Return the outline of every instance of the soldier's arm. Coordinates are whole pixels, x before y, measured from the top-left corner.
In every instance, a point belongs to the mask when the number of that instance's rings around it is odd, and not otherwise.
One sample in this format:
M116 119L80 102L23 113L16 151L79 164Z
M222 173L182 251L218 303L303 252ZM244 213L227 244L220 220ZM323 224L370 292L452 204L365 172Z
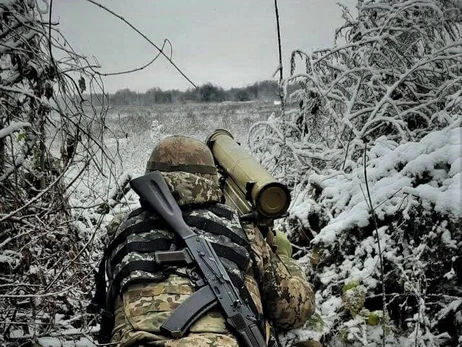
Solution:
M248 224L245 228L251 244L259 275L262 300L266 318L271 319L278 328L287 329L291 329L300 327L307 321L314 311L314 293L311 285L307 280L304 272L300 267L295 260L283 252L279 254L275 254L267 243L258 229Z

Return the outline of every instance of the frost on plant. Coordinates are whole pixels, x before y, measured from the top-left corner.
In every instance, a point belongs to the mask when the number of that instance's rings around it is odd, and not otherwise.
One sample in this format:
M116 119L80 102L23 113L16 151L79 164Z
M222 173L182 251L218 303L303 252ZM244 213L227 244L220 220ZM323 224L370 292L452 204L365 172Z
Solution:
M336 30L336 45L332 48L318 49L312 52L294 51L291 60L291 74L286 83L299 85L299 89L290 96L289 102L296 102L297 110L290 110L282 116L277 114L266 122L255 125L250 141L255 151L275 174L286 178L292 183L308 179L302 175L304 171L331 168L349 170L357 167L364 141L372 142L383 135L396 142L418 140L434 129L441 129L460 120L462 100L461 94L462 44L460 36L461 10L450 2L437 0L411 1L358 1L356 17L345 7L343 11L344 25Z
M335 46L310 52L294 51L291 60L291 75L285 83L299 86L286 103L293 106L283 114L275 114L266 121L254 124L249 137L250 148L263 165L292 188L292 202L289 218L283 223L298 251L299 261L304 264L317 290L317 312L324 323L321 338L327 345L380 346L384 343L391 346L454 346L461 343L462 254L461 249L462 202L461 195L462 167L461 163L462 143L462 42L460 33L462 14L459 2L431 0L358 1L356 11L343 7L344 25L336 31ZM309 322L306 328L286 335L287 344L303 340L310 333ZM380 265L383 260L383 275Z

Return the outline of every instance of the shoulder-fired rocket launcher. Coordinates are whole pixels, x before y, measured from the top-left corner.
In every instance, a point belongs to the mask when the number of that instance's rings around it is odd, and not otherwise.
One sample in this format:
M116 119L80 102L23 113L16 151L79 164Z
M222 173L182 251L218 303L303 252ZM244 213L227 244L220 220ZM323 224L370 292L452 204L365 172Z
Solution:
M222 129L217 129L207 137L206 142L207 146L211 149L216 165L221 176L220 178L226 200L226 204L234 208L239 211L242 220L252 221L256 224L265 235L270 226L272 226L274 219L280 218L286 213L290 203L290 193L286 186L278 181L246 152L234 139L229 131Z

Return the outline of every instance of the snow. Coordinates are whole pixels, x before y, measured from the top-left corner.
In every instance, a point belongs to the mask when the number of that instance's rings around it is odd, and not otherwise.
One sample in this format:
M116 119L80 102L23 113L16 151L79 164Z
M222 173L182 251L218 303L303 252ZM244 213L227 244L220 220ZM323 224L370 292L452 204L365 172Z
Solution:
M452 266L438 269L445 254L438 253L443 247L449 258L461 248L460 235L455 234L454 227L462 217L461 185L462 179L462 128L452 126L429 133L420 140L399 143L382 136L368 146L366 166L367 182L365 177L362 157L351 163L349 172L331 169L309 176L308 183L320 189L316 194L300 184L295 187L295 197L289 210L290 216L298 220L301 225L310 227L307 219L313 214L324 219L324 224L311 242L316 248L322 265L309 272L318 282L316 297L317 311L325 324L341 334L332 338L332 346L343 346L346 340L364 345L381 346L382 327L368 325L365 320L369 313L366 309L359 315L348 320L345 314L347 304L343 300L356 299L353 291L349 295L339 294L339 289L350 283L358 283L367 297L381 292L380 254L389 269L387 275L398 281L399 293L391 293L386 289L388 306L407 293L421 298L413 317L407 320L409 331L386 335L389 345L414 346L417 334L423 346L438 346L452 337L446 333L433 334L423 328L437 321L428 314L431 300L421 296L427 285L420 280L435 281L425 277L430 266L439 272L440 281L456 281L458 256L452 256ZM369 204L368 187L378 225L377 232L374 226ZM454 311L461 317L458 300L439 315ZM434 215L438 218L434 225L425 225L425 221L432 221ZM413 223L426 229L413 231ZM407 223L408 229L399 229L400 224ZM428 257L434 257L434 264L429 265ZM422 326L421 330L416 331L416 326ZM414 222L412 218L423 219ZM405 234L416 232L415 236Z
M407 200L419 199L425 201L426 205L438 212L453 217L462 218L461 184L462 178L462 168L461 159L462 147L461 143L462 133L462 127L453 129L437 131L426 136L419 142L408 142L401 145L397 145L381 136L369 152L369 160L367 164L367 176L373 204L377 217L382 220L396 213L402 204ZM322 195L325 201L337 215L324 227L316 237L313 243L331 244L336 241L338 234L355 227L363 227L369 225L371 217L365 193L366 191L363 167L358 167L348 174L312 175L311 181L320 185L323 189ZM297 217L305 217L299 210L305 202L301 201L292 208ZM419 184L419 178L429 182Z
M2 254L0 254L0 264L2 263L7 264L11 267L13 268L19 265L20 260L23 256L18 252L16 252L12 250L4 250Z
M10 337L13 338L19 338L24 336L24 332L23 331L19 329L15 329L10 332Z
M292 202L291 213L295 216L302 222L304 227L309 227L308 217L310 212L314 212L313 211L315 205L313 200L309 198L307 191L303 191L305 192L298 194Z
M379 259L378 255L373 257L369 257L364 261L362 270L358 267L352 267L350 271L350 275L345 282L358 281L358 279L362 283L366 284L368 288L375 288L378 282L375 278L371 276L376 270Z
M339 307L343 305L342 299L339 297L334 297L334 296L326 300L319 306L319 310L324 318L327 319L335 319L336 313Z
M63 338L55 337L42 337L37 339L39 346L44 347L85 347L98 346L98 344L94 342L90 337L81 337L75 341L64 340Z

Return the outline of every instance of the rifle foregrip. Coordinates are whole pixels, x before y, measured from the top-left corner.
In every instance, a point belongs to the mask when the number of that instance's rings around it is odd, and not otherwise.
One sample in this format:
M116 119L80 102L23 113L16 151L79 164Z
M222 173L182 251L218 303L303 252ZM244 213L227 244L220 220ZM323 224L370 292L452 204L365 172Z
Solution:
M254 322L248 323L240 313L228 318L228 323L233 326L236 331L239 335L246 346L259 347L267 347L266 340L258 326Z

